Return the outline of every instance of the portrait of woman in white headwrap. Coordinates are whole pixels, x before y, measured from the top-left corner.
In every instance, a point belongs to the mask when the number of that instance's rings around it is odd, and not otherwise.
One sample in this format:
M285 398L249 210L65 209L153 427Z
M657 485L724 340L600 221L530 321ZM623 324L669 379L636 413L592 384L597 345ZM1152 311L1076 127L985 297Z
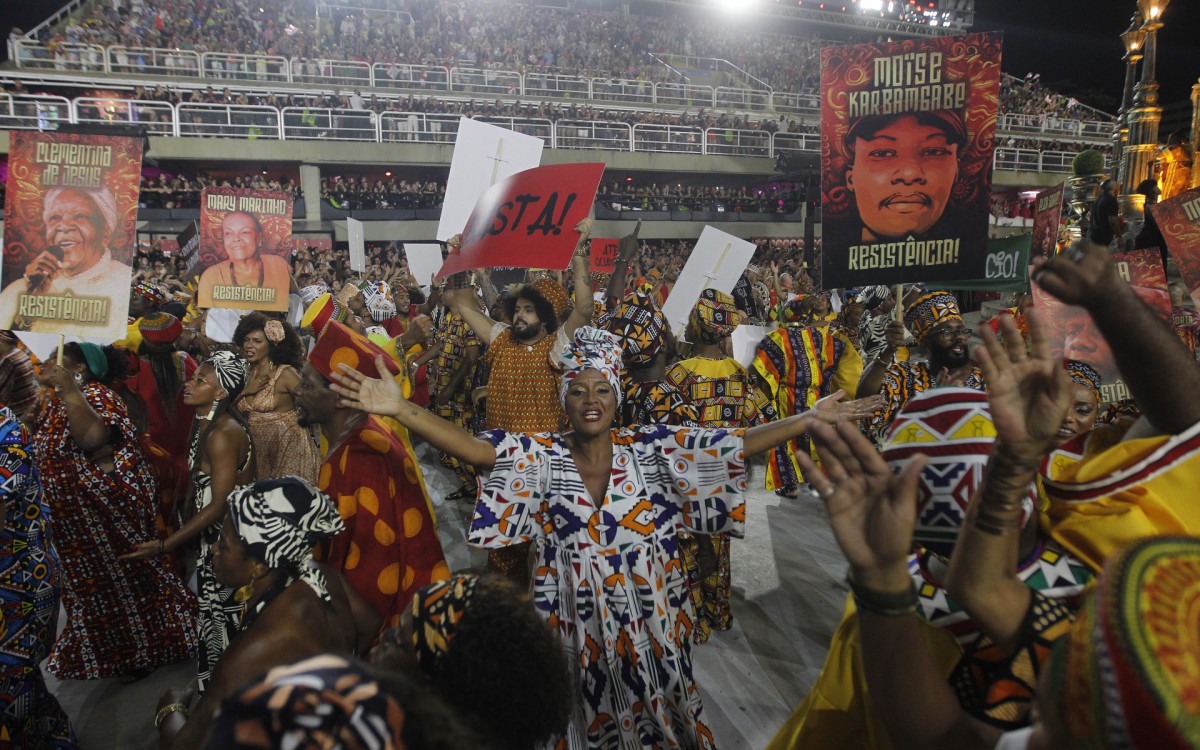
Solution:
M131 267L113 258L111 244L118 225L118 211L115 195L107 188L88 189L72 187L48 189L44 199L42 216L47 249L32 259L25 268L23 276L12 281L0 294L0 328L52 333L78 332L80 320L59 320L18 315L21 296L29 294L59 296L69 293L78 297L94 297L117 289L123 299L130 283Z

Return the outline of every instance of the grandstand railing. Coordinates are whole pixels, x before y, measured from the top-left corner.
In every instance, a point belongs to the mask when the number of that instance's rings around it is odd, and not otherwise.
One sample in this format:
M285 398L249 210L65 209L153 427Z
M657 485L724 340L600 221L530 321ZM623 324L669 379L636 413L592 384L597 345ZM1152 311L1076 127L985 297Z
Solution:
M70 101L72 122L83 124L124 124L144 126L149 135L178 136L176 109L169 103L158 101L146 101L97 98L78 98Z
M283 136L282 117L281 111L273 107L254 105L232 105L184 103L176 105L178 135L182 137L230 137L235 138L277 140Z
M395 143L400 142L434 144L453 144L456 138L460 115L431 114L411 112L393 112L389 111L381 114L379 118L379 138L380 142Z
M107 49L108 71L116 74L129 73L170 76L182 75L192 77L198 76L201 68L201 55L195 51L154 48L112 46Z
M359 142L453 144L460 119L459 115L341 109L188 103L174 105L164 102L98 98L67 99L61 96L0 94L0 129L54 130L61 124L95 124L118 123L144 126L149 134L180 137L215 137L274 140L330 140ZM755 130L642 124L602 121L478 116L474 118L538 137L552 148L747 156L773 158L781 152L820 153L820 135L813 133L771 133ZM994 167L999 170L1056 173L1069 173L1076 153L1000 147L994 152Z
M284 107L281 112L284 140L376 141L379 136L378 116L371 110L321 109L302 107Z
M56 129L59 123L73 121L70 102L65 97L45 95L16 95L0 94L0 129L26 129L45 130Z
M819 116L819 96L733 87L716 87L676 82L656 82L600 78L541 71L525 72L481 68L365 62L209 52L204 54L183 50L148 48L108 47L86 44L59 44L54 49L26 38L10 41L10 55L16 67L81 72L133 73L232 82L289 83L334 86L350 86L408 92L439 92L501 96L536 96L549 99L604 101L637 105L661 105ZM1015 133L1084 138L1108 138L1113 125L1111 120L1044 117L1038 115L1002 114L999 129Z
M633 141L632 126L627 123L583 120L559 120L554 126L555 138L553 147L561 149L594 149L618 151L631 151Z

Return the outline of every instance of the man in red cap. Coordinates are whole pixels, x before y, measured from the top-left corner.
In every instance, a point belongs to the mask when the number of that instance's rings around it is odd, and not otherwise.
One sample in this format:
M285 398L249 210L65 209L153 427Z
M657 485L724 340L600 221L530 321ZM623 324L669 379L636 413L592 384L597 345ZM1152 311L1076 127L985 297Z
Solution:
M431 582L450 577L416 459L392 427L379 418L354 409L338 406L338 397L329 387L331 372L343 363L372 378L381 377L376 367L376 356L383 356L393 376L399 374L399 365L372 341L336 321L329 321L323 328L303 370L301 384L294 393L301 426L319 425L328 445L325 461L319 471L318 487L336 501L346 529L329 542L324 561L340 569L352 587L384 617L385 627L397 627L401 613L416 590Z

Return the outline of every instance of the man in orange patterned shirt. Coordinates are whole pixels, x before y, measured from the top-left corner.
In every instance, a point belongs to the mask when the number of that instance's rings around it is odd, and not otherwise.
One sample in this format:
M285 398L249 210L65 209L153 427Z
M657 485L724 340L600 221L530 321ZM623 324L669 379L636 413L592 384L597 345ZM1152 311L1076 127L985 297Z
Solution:
M336 501L346 529L329 542L323 561L338 568L354 589L384 617L384 627L395 627L415 591L430 582L449 578L449 572L416 461L389 425L360 411L339 406L336 394L329 389L330 373L342 362L370 377L379 377L375 356L383 356L389 367L399 367L381 348L337 322L328 323L309 356L300 385L295 394L301 425L319 425L329 445L327 456L319 471L318 487Z
M477 308L470 290L446 290L442 300L464 319L487 349L482 361L491 367L488 379L487 428L516 432L542 432L557 431L563 418L560 402L560 354L578 327L590 324L593 307L587 254L590 219L575 227L581 234L573 261L574 294L572 312L563 320L571 301L561 285L545 277L521 288L504 300L505 312L512 321L511 325L495 321ZM489 570L509 577L520 586L529 585L528 544L522 544L489 551Z

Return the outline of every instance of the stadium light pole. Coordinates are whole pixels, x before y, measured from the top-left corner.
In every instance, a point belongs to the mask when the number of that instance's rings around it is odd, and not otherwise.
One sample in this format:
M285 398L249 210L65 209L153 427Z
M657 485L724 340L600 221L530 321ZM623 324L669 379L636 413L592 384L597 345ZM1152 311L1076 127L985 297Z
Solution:
M1171 0L1138 0L1138 6L1143 20L1141 28L1145 32L1144 51L1141 80L1136 86L1133 104L1128 113L1129 141L1123 152L1123 161L1120 173L1122 192L1127 194L1151 174L1150 167L1157 155L1159 127L1163 110L1159 104L1158 83L1155 78L1156 72L1156 32L1163 27L1162 16Z
M1143 56L1143 44L1147 33L1141 29L1140 13L1135 13L1127 30L1120 35L1125 52L1126 72L1122 99L1113 136L1113 162L1116 173L1113 177L1118 178L1122 172L1122 157L1124 149L1129 140L1129 132L1128 111L1132 103L1137 65Z

